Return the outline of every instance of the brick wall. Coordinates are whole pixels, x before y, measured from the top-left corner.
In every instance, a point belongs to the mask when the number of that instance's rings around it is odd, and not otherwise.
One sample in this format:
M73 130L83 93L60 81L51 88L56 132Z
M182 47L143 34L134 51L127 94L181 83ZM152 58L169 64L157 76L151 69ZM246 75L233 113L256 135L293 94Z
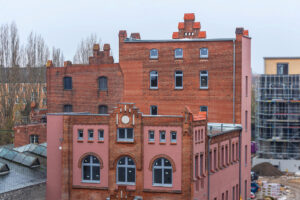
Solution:
M14 146L17 147L25 145L30 143L30 135L37 135L38 137L38 142L41 143L47 142L46 135L47 128L46 127L46 123L40 123L36 124L32 124L16 126L14 128Z

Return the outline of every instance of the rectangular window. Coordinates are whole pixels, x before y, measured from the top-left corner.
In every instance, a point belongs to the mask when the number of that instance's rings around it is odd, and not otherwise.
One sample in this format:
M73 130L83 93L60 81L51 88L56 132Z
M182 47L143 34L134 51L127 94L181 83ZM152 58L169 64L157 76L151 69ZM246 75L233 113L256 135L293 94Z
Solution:
M200 106L200 112L208 112L208 107L206 106Z
M277 74L280 75L288 75L288 64L286 63L278 63L277 66Z
M151 71L150 74L150 89L158 89L158 72L156 71Z
M153 130L149 130L148 133L148 141L154 142L155 140L155 135Z
M226 195L225 199L228 200L228 191L226 191Z
M200 89L208 89L208 71L200 71Z
M195 165L194 169L195 173L195 179L197 179L198 175L198 161L199 163L198 159L198 155L196 155L195 158Z
M175 58L183 58L183 49L181 48L176 48L175 51Z
M118 128L117 133L118 131L118 136L117 141L121 141L132 142L134 141L134 135L133 128Z
M63 112L73 112L72 105L66 104L68 105L64 105L63 110Z
M175 74L175 89L182 89L183 87L183 72L181 71L176 71Z
M236 200L239 200L240 199L238 187L238 183L236 186Z
M245 188L244 199L247 199L247 180L245 180Z
M150 59L158 59L158 50L156 49L151 49L150 52Z
M171 139L171 143L176 143L177 141L177 132L173 131L170 132Z
M164 131L159 131L160 135L160 142L164 142L162 143L166 142L166 132Z
M232 200L235 200L235 186L233 186L232 191Z
M222 195L222 200L225 200L225 196L223 192Z
M200 48L200 58L208 58L208 48Z
M247 127L248 123L248 112L246 109L245 114L245 129L246 133L247 131L248 125Z
M76 139L80 140L83 140L83 130L82 129L78 129L78 138Z
M209 168L210 172L213 168L212 167L212 151L210 151L209 154L209 161L210 159L209 166L210 164Z
M93 140L94 134L94 130L93 129L89 129L88 132L88 140Z
M214 149L214 170L218 169L217 168L217 151L218 150Z
M239 160L239 147L237 142L236 145L236 160Z
M228 159L228 146L226 144L225 151L225 156L226 162L225 160L227 166L229 164Z
M232 146L232 158L231 159L233 163L235 160L234 155L235 157L235 151L234 153L235 149L235 145L233 143Z
M158 114L158 110L156 105L151 105L150 108L150 114L153 115L157 115Z
M99 80L98 85L98 87L100 91L107 91L108 87L107 89L107 77L103 76L101 77L99 77L98 82Z
M203 176L203 163L204 165L203 160L203 154L201 154L200 157L200 176Z
M245 147L245 166L247 166L247 144Z
M222 168L224 165L224 146L222 146L221 154L221 158Z
M103 129L99 129L98 132L98 140L100 141L104 141L104 130Z
M67 90L71 90L72 88L72 77L64 77L63 81L64 79L64 89Z

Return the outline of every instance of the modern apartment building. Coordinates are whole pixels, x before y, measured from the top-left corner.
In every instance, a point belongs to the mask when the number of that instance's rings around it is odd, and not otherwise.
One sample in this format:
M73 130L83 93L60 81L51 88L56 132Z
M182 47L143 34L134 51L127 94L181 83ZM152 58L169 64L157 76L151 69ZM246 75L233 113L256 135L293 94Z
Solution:
M207 122L220 124L225 123L233 127L242 127L239 144L240 170L232 172L232 176L239 176L238 186L233 189L228 190L229 195L238 192L235 198L241 197L246 200L249 196L250 186L250 165L246 158L250 158L251 119L250 115L251 111L251 39L243 28L237 28L233 38L224 38L206 39L206 31L201 31L201 22L195 22L195 14L184 14L184 22L178 23L178 31L172 34L172 39L154 40L142 40L140 33L131 33L130 37L125 30L119 31L119 63L115 63L110 53L110 44L105 44L102 51L98 45L94 46L93 56L89 58L90 63L86 65L76 65L66 61L64 67L53 67L50 61L47 65L47 99L48 113L75 112L88 112L92 115L112 113L119 102L133 102L143 115L159 116L164 115L181 115L186 106L190 108L192 114L201 111L207 112ZM53 148L62 147L62 153L67 146L73 144L73 140L67 142L61 138L61 146L56 139L56 143ZM209 197L209 199L221 199L223 196L221 191ZM72 158L63 153L61 158L64 162ZM222 148L217 147L216 154L221 155ZM208 199L208 197L199 196L195 199ZM64 129L73 126L65 125ZM50 141L48 141L49 149L51 149ZM88 122L82 120L83 124ZM58 170L54 168L47 168Z
M300 170L300 57L264 57L265 69L265 73L259 77L256 88L256 119L255 123L256 129L256 138L259 148L257 152L257 156L254 160L254 164L261 162L267 161L277 166L283 171L287 170L296 172Z

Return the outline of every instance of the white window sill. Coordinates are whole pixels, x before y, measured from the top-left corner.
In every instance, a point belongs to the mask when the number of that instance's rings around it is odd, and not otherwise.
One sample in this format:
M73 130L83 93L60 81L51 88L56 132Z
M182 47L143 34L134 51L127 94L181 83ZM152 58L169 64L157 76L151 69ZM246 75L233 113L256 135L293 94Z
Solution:
M207 87L201 87L198 89L202 89L207 90L209 88Z
M152 184L152 186L157 187L172 187L172 184Z
M178 90L182 90L184 88L182 87L176 87L173 89Z
M134 142L134 139L117 139L118 142Z
M151 90L158 90L158 87L150 87Z
M135 186L137 184L133 183L127 182L129 183L125 182L117 182L117 185L134 185Z
M91 181L93 180L90 181L86 180L82 180L81 183L98 183L99 185L100 181Z

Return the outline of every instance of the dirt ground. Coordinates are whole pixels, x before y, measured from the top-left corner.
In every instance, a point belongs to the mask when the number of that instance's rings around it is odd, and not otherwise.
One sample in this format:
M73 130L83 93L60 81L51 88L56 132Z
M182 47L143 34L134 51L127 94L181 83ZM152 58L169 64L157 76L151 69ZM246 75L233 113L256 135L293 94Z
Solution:
M284 186L285 186L282 193L282 198L280 199L293 200L300 200L300 177L296 177L291 175L282 175L284 176L276 177L259 177L259 181L266 181L269 183L278 183ZM257 193L257 200L262 199L263 199L262 196L261 191Z

